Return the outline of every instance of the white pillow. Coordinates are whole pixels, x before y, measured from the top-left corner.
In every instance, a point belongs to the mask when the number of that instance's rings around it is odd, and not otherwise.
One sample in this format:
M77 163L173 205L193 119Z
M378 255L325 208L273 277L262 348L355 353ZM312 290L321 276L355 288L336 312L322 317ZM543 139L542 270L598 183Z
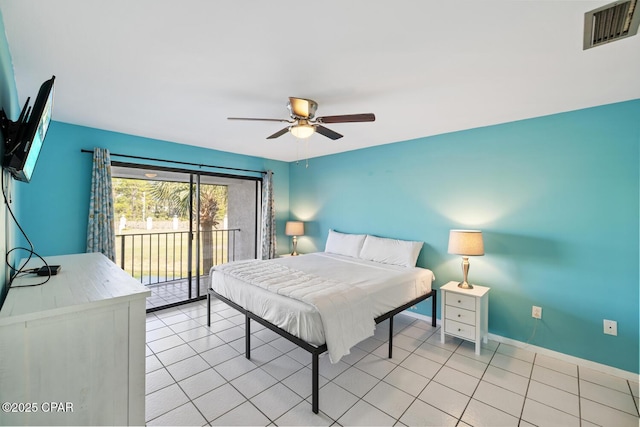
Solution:
M367 260L388 264L410 267L415 267L419 254L424 242L408 241L385 238L367 235L360 253L360 258Z
M358 258L366 236L362 234L348 234L337 232L333 230L329 230L329 232L325 248L325 252L326 252Z

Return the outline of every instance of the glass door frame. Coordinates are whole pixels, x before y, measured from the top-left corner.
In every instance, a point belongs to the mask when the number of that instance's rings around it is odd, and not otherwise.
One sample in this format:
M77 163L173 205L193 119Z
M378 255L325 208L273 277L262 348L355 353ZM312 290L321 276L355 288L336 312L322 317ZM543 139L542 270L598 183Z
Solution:
M166 172L184 174L189 176L189 181L172 181L188 183L190 191L189 198L188 266L187 272L188 292L187 299L155 307L147 308L147 313L186 304L206 298L206 294L201 296L200 286L201 282L200 272L202 260L200 256L200 247L202 243L200 237L201 227L199 219L201 203L201 195L202 176L224 178L255 182L255 197L254 201L256 213L254 222L255 228L254 257L258 255L261 237L259 233L262 203L261 191L262 187L262 177L228 174L161 166L112 161L112 167L150 171ZM124 177L119 174L113 178L137 179L153 181L153 177ZM195 297L192 287L196 286ZM194 214L194 203L196 209Z

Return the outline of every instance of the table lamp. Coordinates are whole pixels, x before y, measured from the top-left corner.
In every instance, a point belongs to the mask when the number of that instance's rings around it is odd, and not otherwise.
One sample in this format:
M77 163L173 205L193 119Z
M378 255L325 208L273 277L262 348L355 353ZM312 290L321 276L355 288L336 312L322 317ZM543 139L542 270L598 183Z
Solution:
M466 281L468 280L469 263L468 256L480 256L484 255L484 249L482 236L482 232L478 230L450 230L448 249L448 253L462 255L463 257L462 267L463 271L463 281L458 284L458 287L465 289L471 289L474 287Z
M297 236L301 236L304 235L304 223L300 221L287 221L285 231L286 236L292 236L293 246L293 250L291 254L293 256L298 256L297 249Z

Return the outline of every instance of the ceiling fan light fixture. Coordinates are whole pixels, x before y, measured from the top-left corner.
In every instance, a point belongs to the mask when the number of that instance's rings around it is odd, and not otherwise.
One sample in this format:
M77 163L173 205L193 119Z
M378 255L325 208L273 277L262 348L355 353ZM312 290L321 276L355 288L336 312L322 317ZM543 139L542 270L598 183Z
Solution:
M301 139L305 139L310 137L315 131L315 127L311 125L307 124L298 124L290 127L289 129L292 135L297 138Z

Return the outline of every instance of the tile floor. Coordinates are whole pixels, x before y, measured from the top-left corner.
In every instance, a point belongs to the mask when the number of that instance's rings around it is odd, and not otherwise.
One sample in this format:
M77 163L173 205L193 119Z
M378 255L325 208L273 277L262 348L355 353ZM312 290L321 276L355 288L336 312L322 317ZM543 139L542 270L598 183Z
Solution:
M148 309L165 306L167 305L184 301L188 299L188 280L179 280L177 281L167 282L156 284L150 284L146 285L151 291L151 296L146 299L146 308ZM209 283L209 276L202 276L200 280L200 295L207 296L207 283ZM192 295L195 299L195 284L192 290Z
M310 355L257 323L252 323L252 360L244 358L244 317L220 302L214 302L211 328L206 327L206 300L196 303L147 314L146 401L147 425L218 425L285 426L294 425L519 426L639 426L639 384L508 345L490 342L477 357L471 344L450 338L440 344L439 328L405 315L396 316L393 359L386 358L388 321L378 325L375 336L360 343L337 364L330 364L327 357L320 357L320 414L313 414L310 403L311 383Z

